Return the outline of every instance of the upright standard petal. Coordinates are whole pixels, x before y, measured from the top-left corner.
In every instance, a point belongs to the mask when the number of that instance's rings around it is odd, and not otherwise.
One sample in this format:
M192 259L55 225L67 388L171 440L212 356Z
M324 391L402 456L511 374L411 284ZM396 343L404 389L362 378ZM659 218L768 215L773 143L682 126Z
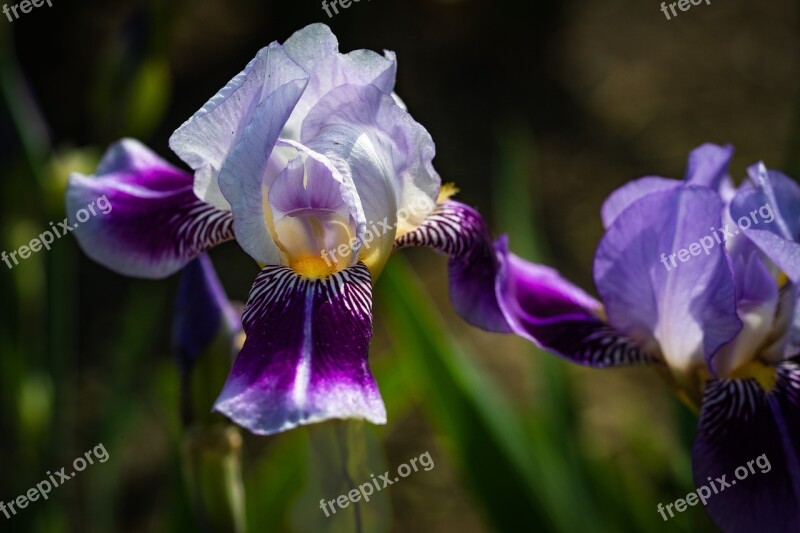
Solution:
M314 280L301 277L287 267L266 266L260 273L253 287L243 318L247 338L216 404L214 409L256 434L272 434L298 426L335 418L361 418L380 425L386 422L385 408L367 362L369 344L372 333L371 302L371 277L367 268L361 263L330 276Z
M729 144L722 146L710 143L706 143L691 151L689 158L685 178L685 182L707 187L715 191L719 190L728 172L728 168L734 152L733 146Z
M616 190L605 200L601 209L601 215L604 227L607 229L611 226L616 218L628 207L648 194L677 188L682 184L679 180L657 177L644 177L626 184Z
M720 226L722 206L718 194L705 187L684 185L679 188L651 193L632 204L616 218L601 242L596 255L594 268L595 282L605 305L609 323L648 351L660 349L667 364L681 373L706 364L721 346L733 338L742 327L736 312L736 297L733 276L724 247L715 244L708 234L711 228ZM704 254L699 242L705 237L712 240Z
M358 50L345 54L339 53L338 40L327 25L316 23L308 26L296 32L283 44L288 56L311 75L308 86L286 125L282 137L299 141L302 124L310 110L330 91L342 85L373 85L385 94L391 94L395 84L396 68L395 53L387 51L383 56L370 50Z
M788 177L776 171L768 170L762 163L749 168L750 179L755 187L745 186L740 189L730 206L730 214L743 228L746 221L747 229L744 233L757 246L795 283L800 283L800 186Z
M252 111L247 119L236 122L242 130L223 162L219 174L219 184L221 192L230 204L234 215L236 238L243 249L257 261L266 264L280 264L281 255L268 227L269 214L264 196L270 185L268 179L268 163L281 131L303 92L308 80L307 75L290 61L281 47L273 42L264 52L264 70L259 74L260 88L258 94L259 99L252 102Z
M706 143L694 149L690 154L685 175L684 181L659 177L646 177L635 180L614 191L605 201L602 208L602 218L605 229L610 227L616 217L632 204L648 194L676 188L685 183L708 187L713 190L722 190L729 182L725 181L730 161L733 155L733 147L729 145L722 146Z
M498 301L514 333L530 340L537 345L579 364L594 367L611 367L658 362L654 357L646 353L599 318L603 308L600 303L582 290L565 280L553 269L527 262L508 252L505 240L501 239L497 244L501 267L497 282Z
M390 97L374 86L344 85L328 93L311 111L303 123L301 138L303 142L336 161L346 161L365 210L368 222L377 222L389 213L391 223L397 222L397 231L399 235L418 226L435 207L442 182L432 163L435 153L435 145L428 131ZM393 197L394 205L390 206L384 198L387 189ZM395 211L387 213L389 207L393 207Z
M247 132L251 135L263 134L264 145L259 147L268 155L276 138L308 82L308 74L289 58L276 42L258 52L253 60L197 112L172 134L169 143L174 152L195 171L195 191L199 197L220 208L229 208L229 200L223 197L218 181L219 174L231 151ZM259 172L253 179L262 177ZM266 124L259 123L266 117Z
M115 271L132 277L163 278L179 270L196 256L217 244L234 238L232 214L228 211L220 210L200 200L193 191L191 175L175 168L137 141L128 138L112 146L101 160L95 175L88 177L77 174L71 175L66 196L66 206L74 233L83 251L94 260ZM96 215L84 222L77 219L79 211L90 205L99 207ZM101 211L100 199L104 199L108 209Z
M696 486L708 486L706 509L716 524L728 533L750 533L756 531L800 531L800 425L800 368L794 363L783 363L776 370L774 387L767 393L755 379L711 381L707 386L693 451L693 469Z

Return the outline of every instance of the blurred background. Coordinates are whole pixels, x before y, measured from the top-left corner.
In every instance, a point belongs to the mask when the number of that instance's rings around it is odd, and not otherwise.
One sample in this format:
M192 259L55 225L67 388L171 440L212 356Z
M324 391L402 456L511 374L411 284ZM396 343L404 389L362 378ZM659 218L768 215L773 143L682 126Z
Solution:
M64 217L63 193L69 171L91 173L105 147L122 136L139 138L168 160L180 164L167 145L168 136L265 46L315 21L330 24L344 51L361 48L396 50L399 61L397 91L437 143L436 170L461 188L460 199L482 211L496 234L508 233L517 255L554 266L592 293L592 256L603 231L598 213L604 197L627 181L647 174L681 178L689 149L703 142L733 143L737 150L731 170L736 181L758 159L800 176L800 6L791 0L705 2L668 21L656 1L578 0L511 2L479 0L362 0L329 19L317 0L250 1L230 0L116 1L53 0L12 22L0 16L0 250L13 251ZM715 531L701 509L692 508L665 524L655 508L693 491L689 455L696 419L653 372L643 369L593 371L569 365L517 338L487 334L463 324L447 304L446 260L422 249L395 257L375 288L375 335L370 358L390 414L388 426L361 428L377 451L364 472L381 474L429 450L436 467L401 480L370 512L380 514L381 529L393 531ZM9 520L0 515L0 531L65 532L128 532L197 531L181 470L180 382L169 337L178 276L159 282L125 279L88 260L69 236L10 270L0 263L0 498L6 503L101 442L110 455ZM339 494L319 491L320 438L304 428L267 439L244 435L243 475L249 531L321 531L328 527L316 502ZM210 253L231 299L244 301L258 269L232 242Z

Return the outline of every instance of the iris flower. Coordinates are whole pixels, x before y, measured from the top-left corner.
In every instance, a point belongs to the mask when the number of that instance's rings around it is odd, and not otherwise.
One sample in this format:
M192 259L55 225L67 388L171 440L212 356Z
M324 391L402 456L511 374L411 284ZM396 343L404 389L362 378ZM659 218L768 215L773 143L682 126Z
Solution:
M474 209L449 199L453 190L443 186L433 166L434 144L428 132L413 119L394 92L396 56L363 50L339 54L337 40L326 25L316 24L297 32L283 44L273 43L258 52L253 60L170 137L170 147L194 171L192 175L171 165L136 140L126 139L109 148L93 176L72 175L67 194L68 213L104 194L115 208L107 215L76 226L75 233L81 247L92 259L123 275L147 278L166 278L215 245L234 239L262 268L254 282L242 319L246 341L213 408L256 434L270 434L332 418L359 418L385 424L386 411L367 360L372 330L372 285L394 249L427 245L449 256L451 299L455 307L470 323L494 331L510 331L496 300L495 277L499 263L483 220Z
M502 264L497 284L502 308L514 332L574 362L596 368L641 364L657 365L685 401L700 411L693 453L693 472L698 487L725 475L729 484L736 469L764 453L773 468L734 483L707 499L706 510L724 531L800 531L800 330L800 187L791 179L760 164L749 169L749 181L736 190L727 173L732 148L705 144L691 153L684 181L646 176L616 190L604 203L601 216L606 230L594 259L594 279L601 302L561 277L555 270L526 262L507 252L501 241L498 248Z

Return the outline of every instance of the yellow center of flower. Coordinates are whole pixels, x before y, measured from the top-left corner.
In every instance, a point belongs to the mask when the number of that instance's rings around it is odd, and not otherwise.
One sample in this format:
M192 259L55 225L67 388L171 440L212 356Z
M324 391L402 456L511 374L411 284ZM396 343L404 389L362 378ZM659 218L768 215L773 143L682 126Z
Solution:
M292 258L290 264L290 268L305 278L314 279L319 279L327 277L335 273L337 269L336 264L329 261L327 263L321 256L304 256L297 258Z
M759 360L753 360L733 371L730 377L733 379L744 379L751 378L757 381L762 388L767 392L771 392L777 382L777 371L774 367L766 365Z

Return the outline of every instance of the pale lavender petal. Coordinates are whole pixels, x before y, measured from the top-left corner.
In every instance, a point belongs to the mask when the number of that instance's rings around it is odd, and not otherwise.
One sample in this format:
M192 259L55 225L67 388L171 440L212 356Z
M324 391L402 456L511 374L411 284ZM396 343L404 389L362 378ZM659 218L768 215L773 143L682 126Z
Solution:
M781 531L800 531L800 424L800 368L794 363L784 363L777 368L778 378L774 389L766 393L754 379L712 381L707 384L693 452L693 466L695 482L699 490L706 486L707 499L706 510L717 525L726 532Z
M768 170L762 163L749 168L750 178L755 187L749 186L742 187L730 206L730 215L741 225L749 226L743 233L765 253L794 283L800 283L800 186L788 177L776 171Z
M271 183L265 182L269 159L281 131L306 86L307 79L300 69L290 62L282 48L274 43L264 51L263 66L259 71L257 79L260 83L259 99L252 102L252 111L243 125L243 129L222 164L218 179L221 192L230 203L233 213L237 240L244 250L257 261L266 264L279 264L281 260L280 252L272 238L267 221L268 213L265 209L264 193Z
M76 237L83 251L94 260L115 271L132 277L163 278L179 270L196 256L219 243L233 239L233 220L230 212L218 209L200 200L194 193L192 176L172 166L137 141L126 139L110 147L94 175L90 177L74 174L70 178L66 198L67 212ZM96 215L82 222L78 218L87 218L80 212L90 204L95 206Z
M679 250L687 248L710 234L711 228L720 226L722 205L717 193L705 187L685 185L680 188L651 193L632 204L618 216L600 243L594 266L595 281L605 306L609 324L650 351L656 340L666 361L675 369L684 371L709 362L718 348L733 338L742 327L736 312L736 298L733 276L724 247L711 239L707 254L697 246L693 255L688 252L680 255L687 261L680 261Z
M767 351L765 345L776 332L777 321L775 319L779 301L779 292L775 280L762 261L762 253L753 247L747 254L738 254L733 256L734 280L736 289L737 313L742 322L742 329L732 341L724 345L713 358L713 371L718 376L727 376L737 368L751 360L756 352L765 357ZM777 345L774 351L783 351Z
M498 301L514 333L530 340L539 346L579 364L595 367L608 367L650 363L656 363L656 359L648 354L605 323L599 316L602 310L601 304L578 287L565 280L553 269L525 261L508 252L505 240L499 240L497 244L501 265L497 283Z
M464 204L453 201L445 201L431 214L420 227L399 237L395 243L395 249L417 246L428 246L448 256L450 299L454 308L467 322L486 330L496 332L511 332L510 327L498 304L495 288L499 265L489 231L479 212Z
M328 26L319 23L310 25L298 31L283 44L289 57L311 74L308 86L286 125L282 137L294 140L300 140L300 132L303 121L311 109L331 90L344 84L365 85L373 85L386 94L391 94L395 83L396 67L396 60L393 52L386 51L384 56L369 50L358 50L345 54L339 53L338 41Z
M220 208L229 208L229 201L224 198L218 182L219 174L234 146L239 143L252 122L249 135L260 133L271 128L275 130L274 137L280 131L307 83L309 75L288 57L279 44L273 43L259 51L254 59L196 113L172 134L169 145L195 172L195 191L199 197ZM269 154L274 138L268 133L258 138L264 143L259 149ZM264 124L258 123L265 115L269 120ZM253 179L261 178L259 173Z
M380 221L387 217L390 224L398 223L398 234L418 226L435 207L442 180L431 165L436 151L431 135L390 97L374 86L345 85L331 91L313 108L303 123L301 140L314 150L329 157L343 173L349 173L363 205L368 224Z
M380 425L386 422L386 413L377 386L368 366L367 359L372 330L371 304L372 294L370 273L362 263L323 279L302 278L286 267L266 266L256 279L243 318L247 340L236 361L226 384L215 405L215 410L256 434L273 434L302 425L338 418L361 418Z
M337 181L330 169L316 160L309 157L304 163L299 157L290 161L285 168L274 181L268 192L268 200L274 217L278 217L293 211L310 209L335 211L349 216L349 207L342 197L341 183Z

